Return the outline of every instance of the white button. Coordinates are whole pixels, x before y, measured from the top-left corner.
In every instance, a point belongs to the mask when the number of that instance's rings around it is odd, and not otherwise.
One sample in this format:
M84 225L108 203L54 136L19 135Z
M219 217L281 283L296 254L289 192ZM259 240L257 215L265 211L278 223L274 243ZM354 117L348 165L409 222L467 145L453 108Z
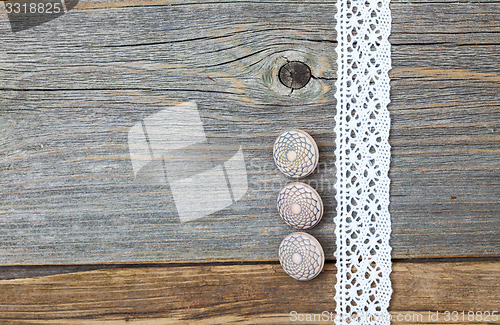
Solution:
M303 131L294 129L283 133L276 139L273 150L274 159L277 166L282 173L289 177L296 178L300 178L305 177L312 173L318 164L319 152L315 141L310 135Z
M296 229L308 229L313 227L319 223L323 214L323 203L319 194L310 186L304 183L296 182L288 185L278 194L277 205L278 211L282 219L290 226Z
M295 232L285 237L282 242L279 249L279 257L281 265L287 274L298 280L310 280L317 276L321 271L324 265L324 252L319 242L312 236L303 232Z

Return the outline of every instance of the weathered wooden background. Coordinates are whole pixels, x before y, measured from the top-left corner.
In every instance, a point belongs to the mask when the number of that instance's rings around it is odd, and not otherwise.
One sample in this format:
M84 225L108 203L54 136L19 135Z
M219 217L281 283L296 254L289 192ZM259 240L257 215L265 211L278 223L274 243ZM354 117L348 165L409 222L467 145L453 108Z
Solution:
M326 213L320 225L309 232L320 240L328 257L334 255L334 153L335 3L320 1L104 1L81 1L74 10L52 21L29 30L12 33L2 4L0 8L0 233L0 288L0 322L62 322L141 320L166 323L187 320L205 322L287 323L289 311L310 312L333 311L334 269L331 258L320 278L304 285L287 278L277 263L277 248L282 238L291 231L277 216L274 201L279 191L287 182L272 163L272 142L281 131L294 126L312 133L321 151L320 170L305 181L317 188L326 203ZM395 289L392 313L409 313L425 310L499 310L500 246L500 145L500 2L496 1L393 1L391 137L392 152L391 179L392 248L396 262L392 277ZM168 186L143 184L135 181L127 147L127 132L137 122L169 105L187 101L197 102L207 135L232 137L243 146L250 187L246 196L233 206L214 215L183 224L179 222ZM291 92L278 81L277 70L289 60L301 60L309 65L314 77L305 88Z

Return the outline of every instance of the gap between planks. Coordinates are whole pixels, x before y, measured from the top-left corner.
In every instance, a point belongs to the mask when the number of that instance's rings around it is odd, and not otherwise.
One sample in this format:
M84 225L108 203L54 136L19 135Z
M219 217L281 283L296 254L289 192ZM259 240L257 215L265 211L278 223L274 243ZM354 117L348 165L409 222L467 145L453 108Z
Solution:
M114 269L157 268L191 267L204 266L228 266L261 265L279 265L279 260L251 260L245 261L233 259L218 259L216 260L183 261L175 262L124 262L73 264L53 264L21 265L0 265L0 280L9 280L38 277L80 272L85 272L106 269ZM465 256L458 256L444 257L440 256L420 258L393 258L392 263L447 263L496 261L500 262L500 255L491 255ZM335 264L335 259L331 258L327 258L324 264Z

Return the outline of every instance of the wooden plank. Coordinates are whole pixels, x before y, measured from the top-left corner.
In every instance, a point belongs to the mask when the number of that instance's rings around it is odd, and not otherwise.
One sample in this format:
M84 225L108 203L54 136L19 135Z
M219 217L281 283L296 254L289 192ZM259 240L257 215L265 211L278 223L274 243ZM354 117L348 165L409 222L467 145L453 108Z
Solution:
M186 3L165 4L152 2L130 5L132 1L84 1L67 15L25 32L9 33L6 18L1 18L0 73L0 264L90 263L130 261L245 260L275 259L280 240L291 231L277 217L273 200L287 181L272 164L271 146L279 131L292 127L301 127L313 135L322 151L320 170L305 181L318 189L327 206L323 222L310 232L322 242L327 256L333 256L334 247L334 98L335 59L334 3L260 2ZM499 196L500 186L499 123L500 45L497 2L477 3L393 3L393 13L392 121L391 211L393 218L393 253L395 257L498 255L500 244ZM132 126L169 105L189 100L197 102L207 135L232 137L243 146L249 182L248 194L230 208L212 216L184 224L179 223L170 188L166 185L145 185L134 180L127 144L127 132ZM305 88L292 93L277 81L276 71L288 60L304 60L311 68L315 79Z
M279 264L247 265L204 265L196 266L110 269L26 279L0 281L0 322L21 323L61 323L68 324L95 323L112 324L127 320L131 322L173 324L187 322L197 324L217 323L270 324L290 323L290 312L295 311L300 314L334 312L334 295L335 269L333 263L327 263L324 270L315 280L308 282L296 281L285 274ZM495 311L500 305L500 261L476 261L472 262L395 262L392 276L394 293L391 302L391 313L395 318L402 314L415 320L400 323L436 324L426 320L430 311L441 315L439 323L444 324L444 311ZM470 321L466 319L452 324L490 324L499 322ZM418 315L423 315L419 322Z

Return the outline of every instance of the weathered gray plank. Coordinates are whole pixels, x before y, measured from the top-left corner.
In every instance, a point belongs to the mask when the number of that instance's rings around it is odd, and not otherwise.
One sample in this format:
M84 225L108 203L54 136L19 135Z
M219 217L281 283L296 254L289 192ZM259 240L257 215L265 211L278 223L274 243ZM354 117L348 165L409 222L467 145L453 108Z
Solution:
M334 174L334 90L335 62L334 3L242 2L157 6L127 6L131 2L87 1L63 17L28 31L11 34L6 21L1 21L0 110L0 264L19 264L210 259L275 259L280 239L291 231L277 217L273 199L287 181L274 167L270 148L277 133L290 127L302 127L315 137L322 153L320 171L305 181L318 188L327 206L323 223L311 231L322 243L328 256L333 256ZM392 180L393 252L395 257L493 255L499 254L499 153L499 50L498 3L448 3L444 9L442 3L393 4L392 130L391 143L393 147ZM215 215L186 224L179 224L168 186L144 185L134 180L127 145L127 132L134 124L174 102L196 100L208 135L229 135L243 146L248 171L249 193L234 206ZM306 61L316 77L306 88L291 93L277 81L276 72L286 59Z

